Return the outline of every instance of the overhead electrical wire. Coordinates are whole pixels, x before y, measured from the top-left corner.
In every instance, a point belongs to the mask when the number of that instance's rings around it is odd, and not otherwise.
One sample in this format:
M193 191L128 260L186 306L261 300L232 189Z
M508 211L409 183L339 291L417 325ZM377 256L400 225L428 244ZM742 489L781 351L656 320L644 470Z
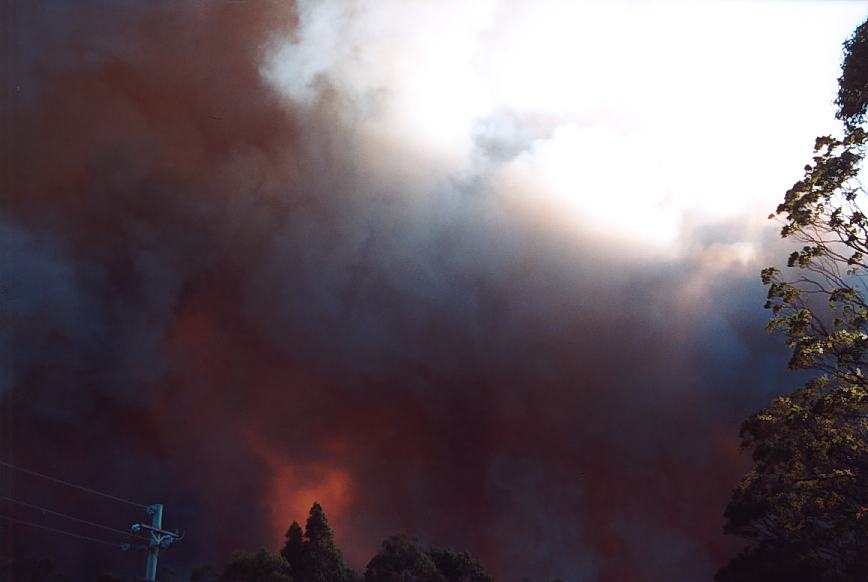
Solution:
M11 469L34 476L46 479L53 482L106 498L119 502L138 507L146 510L149 506L86 487L79 485L54 477L14 465L10 463L0 460L0 465L5 466Z
M6 496L0 495L0 499L25 507L65 519L80 523L93 527L98 528L117 534L144 540L148 541L148 537L137 535L131 532L118 529L112 527L97 523L59 512Z
M17 519L4 515L0 514L0 518L9 522L27 526L44 530L58 534L64 535L75 538L96 543L107 545L117 548L123 547L122 544L88 536L86 536L38 524Z

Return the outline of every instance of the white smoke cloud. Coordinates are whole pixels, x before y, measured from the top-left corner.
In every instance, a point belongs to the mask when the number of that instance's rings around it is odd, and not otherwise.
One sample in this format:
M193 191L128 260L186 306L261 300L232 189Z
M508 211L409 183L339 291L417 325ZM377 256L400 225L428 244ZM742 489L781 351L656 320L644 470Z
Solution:
M511 208L535 217L550 215L552 227L676 252L684 248L685 227L742 216L758 224L751 237L772 226L754 218L766 216L799 173L816 135L834 131L833 106L841 42L865 15L865 8L855 3L743 3L401 2L301 2L299 29L290 36L274 38L262 74L287 100L312 107L326 86L346 100L345 122L351 126L370 170L390 183L424 171L436 177L423 192L435 189L439 179L481 177L493 197L502 198Z

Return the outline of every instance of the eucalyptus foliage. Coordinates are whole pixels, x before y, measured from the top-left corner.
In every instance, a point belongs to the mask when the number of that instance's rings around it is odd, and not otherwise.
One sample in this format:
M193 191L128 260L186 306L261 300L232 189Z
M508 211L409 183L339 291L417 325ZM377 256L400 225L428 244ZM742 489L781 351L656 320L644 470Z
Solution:
M781 236L800 245L788 258L786 270L770 267L763 270L762 281L768 288L769 330L782 333L792 354L789 364L792 369L819 371L819 376L794 393L774 400L769 407L746 420L741 427L742 447L752 450L754 464L734 492L726 511L726 532L746 537L753 543L715 577L719 582L791 580L868 581L868 301L868 196L860 180L868 139L863 123L868 97L868 21L864 22L844 45L845 59L839 85L837 117L844 122L841 137L823 136L816 139L813 159L770 217L782 221Z

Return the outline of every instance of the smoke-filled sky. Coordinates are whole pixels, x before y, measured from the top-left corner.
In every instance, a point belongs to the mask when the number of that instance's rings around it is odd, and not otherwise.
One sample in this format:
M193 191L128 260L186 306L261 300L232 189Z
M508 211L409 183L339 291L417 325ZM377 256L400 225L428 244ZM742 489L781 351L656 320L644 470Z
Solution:
M234 548L278 547L289 522L303 519L313 500L322 502L351 565L362 569L385 536L398 531L472 551L499 581L558 576L569 582L706 580L741 547L722 535L723 507L750 459L738 450L738 423L777 394L798 387L781 340L765 335L759 270L788 254L768 216L809 159L815 135L837 131L833 107L843 41L868 13L858 2L526 2L194 0L183 2L45 0L7 3L5 18L4 208L2 216L2 459L145 503L164 502L165 525L188 533L160 562L182 572L194 564L224 561ZM51 556L81 581L105 569L138 574L141 556L2 523L3 554ZM131 508L6 471L4 494L123 529L144 516Z

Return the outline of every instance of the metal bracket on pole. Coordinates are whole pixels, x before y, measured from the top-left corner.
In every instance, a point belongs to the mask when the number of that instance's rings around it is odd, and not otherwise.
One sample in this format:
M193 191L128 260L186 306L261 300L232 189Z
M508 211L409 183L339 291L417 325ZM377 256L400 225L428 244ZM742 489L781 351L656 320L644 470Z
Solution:
M167 549L173 541L183 539L183 534L162 529L163 504L155 504L150 506L146 509L146 513L151 515L151 524L136 523L131 526L131 532L136 533L147 532L149 538L148 551L145 576L144 580L148 582L156 582L157 563L160 549Z

